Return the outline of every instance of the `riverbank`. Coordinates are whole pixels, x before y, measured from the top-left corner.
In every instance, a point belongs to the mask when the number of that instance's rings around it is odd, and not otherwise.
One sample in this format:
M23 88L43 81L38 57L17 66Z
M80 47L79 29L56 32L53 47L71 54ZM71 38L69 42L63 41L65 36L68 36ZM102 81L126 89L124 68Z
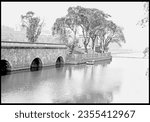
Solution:
M89 61L95 61L93 62L104 60L108 60L112 59L111 53L96 53L90 54L86 53L88 54L68 54L66 58L66 64L80 64L85 63Z

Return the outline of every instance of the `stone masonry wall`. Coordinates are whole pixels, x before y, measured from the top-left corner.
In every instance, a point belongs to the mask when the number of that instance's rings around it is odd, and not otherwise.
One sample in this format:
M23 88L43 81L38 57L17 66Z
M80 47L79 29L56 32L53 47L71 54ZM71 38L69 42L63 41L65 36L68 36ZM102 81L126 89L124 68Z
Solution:
M16 70L30 68L32 61L36 58L37 58L41 59L42 63L42 66L48 66L55 65L57 59L60 55L63 59L65 63L66 53L66 48L40 48L18 47L5 47L5 49L2 45L1 50L1 60L5 60L8 61L11 67L11 70Z

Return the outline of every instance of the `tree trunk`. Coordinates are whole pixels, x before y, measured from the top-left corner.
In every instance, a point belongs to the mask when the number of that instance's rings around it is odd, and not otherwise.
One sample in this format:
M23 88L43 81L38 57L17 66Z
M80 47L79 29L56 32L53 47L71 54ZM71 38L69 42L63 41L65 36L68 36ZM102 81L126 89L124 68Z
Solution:
M85 42L87 41L84 41L85 52L88 53L87 45L89 45Z
M84 42L85 52L89 53L88 52L88 51L87 47L89 43L90 39L91 38L87 37L86 38Z
M111 42L112 38L107 38L104 45L104 51L108 51L109 48L108 47L109 43Z
M70 48L70 54L72 54L74 50L76 42L76 34L77 30L75 29L76 30L72 32L74 32L73 42Z
M102 53L104 53L104 38L102 38Z
M100 38L100 49L103 54L104 52L104 33Z
M95 38L91 38L92 40L92 50L94 50L95 46Z
M73 44L70 49L70 54L72 54L74 50L75 47L74 44Z
M101 54L102 52L102 42L100 42L100 47L99 45L100 51Z

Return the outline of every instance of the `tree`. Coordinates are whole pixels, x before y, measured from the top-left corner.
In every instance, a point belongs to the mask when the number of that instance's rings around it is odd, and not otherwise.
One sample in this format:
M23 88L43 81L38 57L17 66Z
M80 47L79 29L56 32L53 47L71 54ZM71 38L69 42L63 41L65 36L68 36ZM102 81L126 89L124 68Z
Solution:
M53 26L52 31L53 35L57 34L61 36L61 39L63 36L63 40L65 43L70 49L71 50L70 53L73 53L74 48L77 46L78 40L76 36L77 35L78 25L78 16L76 16L76 14L73 10L72 12L72 8L69 8L68 10L68 14L64 17L56 19L56 20ZM72 38L72 42L70 43L68 42L67 37L72 35L71 34L71 33L73 34ZM64 39L65 37L65 41Z
M66 33L65 24L65 17L61 17L63 18L57 18L53 26L52 31L52 35L53 35L57 34L62 35Z
M148 53L149 55L149 47L146 47L143 52L144 56L145 57Z
M39 17L34 17L34 12L30 11L25 14L27 15L21 15L22 25L22 27L26 28L26 36L30 42L36 42L38 38L41 33L42 25L43 27L43 21L42 23Z
M116 26L112 21L108 21L107 18L112 17L108 14L107 14L100 10L93 8L86 8L79 6L75 7L69 7L68 9L68 13L65 17L61 18L58 18L54 24L53 29L53 33L56 34L64 35L66 34L66 30L68 30L68 29L73 32L73 42L77 42L76 35L79 27L80 28L82 29L82 34L84 39L83 43L85 48L85 52L89 52L88 51L87 47L91 39L92 41L92 49L94 49L95 43L96 38L98 37L102 40L100 40L101 49L104 51L105 36L109 33L107 32L110 31L113 33L114 33ZM76 43L72 43L73 45ZM117 40L116 42L118 42Z
M147 23L149 23L149 2L145 2L144 5L144 11L145 17L140 20L137 24L141 26L142 28L146 26Z
M125 39L124 35L122 31L122 28L117 26L116 28L115 26L115 30L112 31L111 29L110 33L109 31L106 32L109 32L109 34L107 34L106 38L104 42L104 51L108 51L109 48L108 47L110 43L116 43L120 46L121 46L121 42L125 43L126 42Z
M93 45L92 48L94 48L94 42L96 38L96 35L94 34L95 28L99 26L100 28L102 27L105 20L105 18L107 18L111 16L109 15L104 13L104 12L97 9L86 8L80 7L82 6L79 6L75 7L70 7L70 8L72 12L70 13L76 15L78 19L77 20L78 24L77 25L81 27L82 31L82 36L83 34L84 41L83 43L85 48L85 52L88 52L87 47L88 43L89 44L91 38L93 43L91 44Z
M115 23L109 20L107 20L104 18L102 19L100 19L99 22L101 21L101 23L93 29L93 32L92 32L94 39L92 39L93 41L93 43L95 43L94 38L95 40L97 36L99 40L99 45L100 45L99 47L101 52L107 52L109 48L108 47L110 43L116 43L120 46L121 46L121 42L124 42L125 44L125 39L124 35L122 31L122 28L117 26ZM94 44L93 45L94 47Z
M145 2L144 5L144 11L145 17L140 20L137 24L138 25L139 25L143 28L147 26L145 25L149 23L149 2ZM143 52L144 56L145 57L148 53L149 55L149 47L146 47Z

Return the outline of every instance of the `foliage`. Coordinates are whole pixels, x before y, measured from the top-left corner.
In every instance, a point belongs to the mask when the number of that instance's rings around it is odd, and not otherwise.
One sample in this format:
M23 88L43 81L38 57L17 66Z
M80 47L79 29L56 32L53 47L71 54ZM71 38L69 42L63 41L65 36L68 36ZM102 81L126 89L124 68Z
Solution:
M107 18L111 16L107 14L102 11L101 11L97 9L84 8L79 6L75 7L72 7L71 9L73 14L74 13L77 16L79 16L78 23L78 27L79 25L82 29L82 33L83 33L85 50L87 53L87 45L88 45L91 38L92 42L92 49L94 49L95 41L98 36L101 40L100 43L102 50L106 50L104 49L108 48L109 43L114 42L115 42L120 45L119 41L121 41L125 42L125 40L122 31L118 31L118 28L116 31L116 27L118 27L112 21L108 21ZM104 42L107 34L109 38L110 39L106 38L106 42ZM107 33L111 32L110 33L110 34Z
M144 10L146 17L142 18L137 24L139 24L142 28L146 26L147 23L149 23L149 2L145 2L144 5ZM144 56L145 57L148 53L149 55L149 47L146 47L143 52Z
M124 35L122 31L122 28L117 26L117 28L116 26L114 30L110 30L112 31L107 35L105 40L104 43L104 51L108 51L108 45L111 43L116 43L120 46L121 46L121 42L125 42L124 43L126 42L125 39ZM107 32L109 32L108 30Z
M145 2L144 4L144 8L145 14L144 12L145 16L145 17L140 20L137 24L141 26L142 28L146 26L147 23L149 23L149 2Z
M85 48L85 52L88 52L87 47L88 43L89 45L90 40L92 40L92 49L94 49L96 37L101 39L100 41L102 49L103 50L108 47L109 43L114 42L118 43L118 45L121 38L125 43L123 33L115 29L117 28L116 24L111 21L108 21L107 18L112 17L108 14L107 14L100 10L93 8L86 8L79 6L75 7L69 7L68 10L68 14L64 17L56 19L52 31L53 29L53 35L58 34L62 35L66 35L68 29L72 31L74 35L73 38L74 43L71 43L74 45L77 39L76 36L79 27L80 28L82 29L82 34L84 39L83 43ZM117 36L119 37L117 38L116 34L122 34ZM106 38L105 40L106 35L110 35ZM109 33L111 34L108 34Z
M42 23L39 17L34 17L34 12L30 11L25 14L27 15L21 15L22 25L22 27L26 28L26 36L30 42L36 42L38 38L41 33L41 28L42 30L43 21Z
M78 25L77 20L77 18L75 17L78 17L73 14L75 13L71 14L72 11L69 9L68 10L68 15L67 13L66 17L59 18L57 19L56 20L53 26L52 31L53 35L58 34L62 37L61 38L64 42L70 49L71 50L70 52L72 53L74 49L77 44L78 41L77 40L76 33L77 35L77 23ZM74 42L69 43L71 42L68 42L68 39L66 38L71 37L73 41ZM71 36L71 32L73 35L74 36Z
M105 25L105 19L109 17L110 15L104 13L104 12L97 9L82 8L86 10L84 12L86 13L83 13L83 15L86 21L83 21L82 26L81 24L83 32L83 36L85 39L84 43L85 49L86 53L87 51L87 45L88 45L91 38L92 42L92 49L94 49L95 40L97 36L103 32L102 29L104 29ZM86 24L87 23L89 24Z
M146 55L149 55L149 47L146 47L143 52L145 58Z
M76 40L69 43L66 45L68 46L70 50L69 51L70 54L72 54L75 48L75 46L76 48L79 40L77 38Z

